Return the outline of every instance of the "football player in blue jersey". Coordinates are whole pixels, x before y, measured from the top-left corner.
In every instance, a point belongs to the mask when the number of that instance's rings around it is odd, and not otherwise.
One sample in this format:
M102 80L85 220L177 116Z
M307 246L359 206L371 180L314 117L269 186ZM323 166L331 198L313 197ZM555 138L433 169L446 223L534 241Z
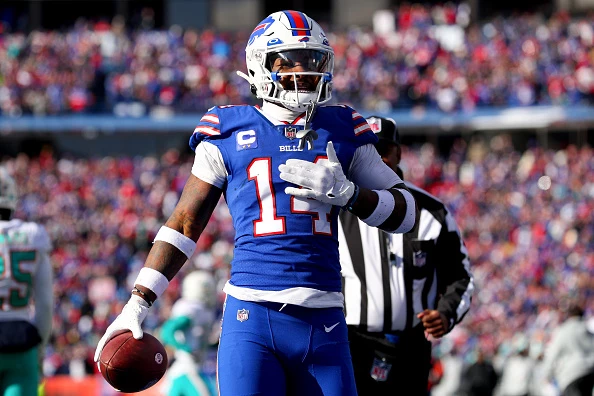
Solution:
M151 306L195 249L196 243L220 197L224 195L234 222L236 234L230 279L223 289L227 293L218 356L218 384L221 395L356 395L345 320L338 249L337 217L341 208L352 212L368 224L390 232L405 233L413 227L417 213L415 201L400 178L382 160L373 146L377 139L362 116L350 107L323 105L330 100L334 54L326 36L318 24L300 11L282 11L271 14L258 25L250 37L246 50L247 74L240 73L249 83L254 94L263 100L263 106L221 106L212 108L202 117L189 142L195 153L195 162L181 197L172 215L158 233L144 267L140 271L129 301L98 343L95 357L97 361L106 341L122 331L131 330L135 338L142 337L141 324Z

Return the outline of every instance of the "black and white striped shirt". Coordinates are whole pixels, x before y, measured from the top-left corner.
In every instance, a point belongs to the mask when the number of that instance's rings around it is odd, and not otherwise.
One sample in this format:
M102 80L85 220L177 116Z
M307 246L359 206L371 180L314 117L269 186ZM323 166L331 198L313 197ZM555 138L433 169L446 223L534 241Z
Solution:
M468 311L474 285L469 266L468 254L454 219L442 202L425 191L406 182L418 205L420 216L413 230L405 234L388 234L374 227L370 227L351 213L344 211L340 214L339 247L342 270L347 324L358 326L361 330L371 332L388 332L410 329L420 322L416 315L425 309L436 309L447 316L450 323L450 331Z

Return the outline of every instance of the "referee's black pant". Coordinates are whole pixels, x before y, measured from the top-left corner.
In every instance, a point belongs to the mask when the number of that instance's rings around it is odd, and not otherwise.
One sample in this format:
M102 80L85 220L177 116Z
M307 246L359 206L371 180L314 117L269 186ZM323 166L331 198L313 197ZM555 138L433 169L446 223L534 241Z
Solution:
M428 395L428 378L431 365L431 344L425 337L423 327L419 326L407 332L397 332L387 335L380 333L371 333L361 331L354 326L349 326L349 339L357 389L359 396L380 396L384 395L423 396Z

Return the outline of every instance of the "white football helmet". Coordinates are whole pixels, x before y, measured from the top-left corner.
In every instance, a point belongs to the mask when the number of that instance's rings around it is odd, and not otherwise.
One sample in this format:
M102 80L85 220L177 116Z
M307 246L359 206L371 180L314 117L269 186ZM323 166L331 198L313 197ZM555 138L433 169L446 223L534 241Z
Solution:
M209 307L214 307L216 300L215 280L212 274L203 270L196 270L187 274L183 280L181 294L184 299L196 302L200 302Z
M4 167L0 167L0 209L4 209L15 210L17 203L17 192L15 180L10 176L8 172Z
M250 36L246 49L246 62L248 74L236 72L250 83L252 91L258 98L280 104L294 111L305 111L310 103L321 104L328 102L331 98L334 51L330 46L325 34L319 24L302 12L294 11L280 11L270 15L258 24ZM304 71L294 72L271 71L275 62L292 69L298 63ZM298 83L298 79L304 81L308 75L310 79L308 85ZM288 78L293 78L291 82L287 84Z

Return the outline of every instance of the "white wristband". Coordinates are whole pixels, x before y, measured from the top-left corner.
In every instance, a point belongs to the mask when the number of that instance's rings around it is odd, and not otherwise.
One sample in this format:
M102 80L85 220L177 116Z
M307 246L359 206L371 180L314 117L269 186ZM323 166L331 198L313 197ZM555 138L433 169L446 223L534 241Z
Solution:
M149 289L154 292L157 297L160 297L169 285L169 282L165 275L158 271L147 267L143 267L140 272L134 283L135 284L141 285Z
M376 227L382 224L392 213L394 209L395 203L392 193L386 190L372 190L378 194L378 203L375 209L369 217L365 219L362 219L362 221L371 226Z
M402 189L397 190L403 195L407 204L407 209L403 220L399 227L393 233L405 233L411 231L415 224L415 209L416 207L414 198L410 192Z
M196 248L196 242L186 236L175 230L166 226L162 226L155 237L153 242L159 241L163 241L168 243L174 246L182 252L189 259L193 254Z

